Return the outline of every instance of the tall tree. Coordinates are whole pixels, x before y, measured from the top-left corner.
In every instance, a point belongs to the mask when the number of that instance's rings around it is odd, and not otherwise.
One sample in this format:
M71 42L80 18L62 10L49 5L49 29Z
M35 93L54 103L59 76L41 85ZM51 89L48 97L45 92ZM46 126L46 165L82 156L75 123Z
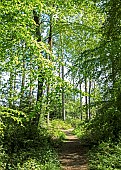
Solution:
M64 85L62 85L62 116L64 121L66 119L65 110L65 94ZM61 50L62 64L62 79L64 83L64 59L63 46L63 39L62 34L60 37L61 41L60 39L61 43Z
M42 96L43 90L43 84L44 80L42 72L42 69L40 65L42 64L40 62L38 65L38 73L39 71L38 78L38 84L37 97L37 101L40 101ZM36 30L37 42L41 42L41 28L40 17L40 13L36 12L38 11L33 10L34 20L36 24Z

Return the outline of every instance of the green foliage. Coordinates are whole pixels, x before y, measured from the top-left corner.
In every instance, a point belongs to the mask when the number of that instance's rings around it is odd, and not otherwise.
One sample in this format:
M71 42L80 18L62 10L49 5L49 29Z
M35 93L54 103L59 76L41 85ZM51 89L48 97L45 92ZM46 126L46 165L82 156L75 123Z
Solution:
M4 104L10 107L8 108L0 106L0 143L1 147L0 164L3 169L43 169L56 169L56 162L53 162L53 151L48 148L50 140L53 136L61 141L66 137L60 129L66 129L71 128L69 123L58 120L51 121L51 127L39 123L40 113L43 117L48 115L52 118L58 118L62 117L61 111L63 106L68 119L79 117L83 111L90 112L96 112L95 117L86 125L78 120L70 120L70 122L75 129L74 132L79 137L87 142L98 144L105 140L118 141L121 131L121 102L120 98L121 94L121 45L121 38L120 34L121 30L120 15L121 11L120 4L120 0L115 1L111 0L106 1L94 0L73 1L43 0L41 2L38 0L18 0L8 1L2 0L0 4L0 18L1 22L0 29L0 45L1 49L0 54L0 104ZM61 78L61 73L65 76L64 67L66 67L69 82L64 81L65 77ZM45 154L47 158L47 162L43 162L43 158L41 158L37 150ZM83 95L89 99L83 108L82 103ZM18 108L23 111L14 110L10 108ZM38 155L39 161L35 155L35 150ZM92 83L88 88L88 80ZM83 84L85 87L85 93L83 93ZM94 83L94 89L91 87ZM62 93L64 97L62 102ZM52 160L47 157L49 155ZM41 96L38 97L39 92ZM73 80L73 86L71 85ZM84 118L87 116L81 116Z
M76 118L75 119L69 118L68 117L67 122L73 126L71 127L77 128L81 126L81 124L82 126L84 122L80 119Z
M118 141L120 137L121 131L121 113L120 111L116 109L116 107L115 103L109 102L105 102L107 103L103 103L98 107L101 108L96 111L96 116L94 117L88 122L87 123L83 122L78 123L78 121L74 126L74 132L85 144L93 146L94 144L98 145L100 143L104 141L109 141L109 140L113 142Z
M4 135L4 130L5 126L1 118L0 119L0 143Z
M66 130L72 128L71 124L70 124L66 121L65 121L58 119L53 119L55 120L51 120L50 123L48 130L48 132L52 137L52 138L56 140L57 144L57 145L61 142L66 138L66 136L64 132L61 130Z
M120 111L116 110L116 106L112 104L109 102L102 106L100 110L97 113L97 114L94 119L93 118L87 126L87 132L88 136L90 133L90 140L94 141L92 142L97 142L106 141L110 139L110 140L117 141L120 136L121 128L121 115Z
M60 119L56 119L51 121L51 125L53 128L62 129L66 129L64 130L71 128L71 124L70 124L66 121L64 121Z
M6 163L8 159L8 155L6 154L5 149L4 149L2 144L0 144L0 170L5 170L6 168Z
M21 111L15 110L5 107L0 106L0 121L1 119L0 124L0 135L1 133L0 140L1 138L0 142L2 142L1 140L5 138L5 136L9 136L10 139L11 137L11 135L10 135L12 132L13 131L18 127L24 128L24 124L29 120L26 114Z
M80 138L81 142L81 144L87 145L90 149L88 153L89 167L90 170L120 170L121 168L121 148L120 133L118 136L118 131L115 131L116 134L117 132L118 138L118 142L114 142L113 144L112 140L114 141L116 140L116 136L114 139L114 131L115 127L118 127L119 127L120 124L118 125L119 122L116 122L116 120L118 120L119 115L117 113L117 118L113 117L114 113L113 110L110 109L110 114L109 116L109 111L106 112L107 108L106 108L104 114L105 112L105 117L103 113L103 117L102 118L101 113L88 123L82 122L78 120L74 121L74 126L75 128L73 132ZM114 124L116 123L117 123L117 126ZM110 124L110 122L113 123L113 124ZM108 142L103 142L106 141ZM108 121L108 125L107 123Z
M59 170L59 162L57 158L57 153L49 146L50 145L46 143L46 145L40 146L42 145L38 145L36 148L30 147L29 146L28 150L21 150L19 153L13 154L13 158L12 156L11 159L13 163L13 165L9 165L10 167L14 169L14 168L17 169L17 168L21 170L26 169L28 170L34 168L32 169L46 170L50 170L48 169L52 167Z
M30 159L27 161L21 166L18 164L17 166L18 170L27 170L31 169L42 170L51 170L49 169L54 170L60 170L59 166L58 168L58 163L56 166L56 164L51 162L51 161L48 163L46 163L42 165L39 160L38 162L36 159Z
M0 107L1 109L1 124L0 128L3 129L0 131L2 135L0 143L0 164L1 170L8 169L12 170L17 169L21 169L19 170L26 169L35 169L48 170L53 168L53 170L55 169L59 170L59 162L57 156L57 154L51 145L53 142L51 141L51 137L47 130L48 129L42 128L37 129L37 128L34 124L33 120L28 118L25 113L15 110L3 107Z
M27 116L24 112L16 110L11 109L6 107L0 106L0 116L4 123L5 124L13 123L14 125L14 123L17 124L23 125L23 121L24 122L28 121L28 117Z
M86 123L85 122L80 120L81 119L72 119L72 125L74 128L73 132L80 140L81 138L82 143L84 139L84 138L86 135L86 130L85 126L86 128ZM84 142L86 145L85 141Z
M89 164L90 170L120 170L121 168L121 143L116 144L112 144L110 141L106 143L104 142L103 142L97 147L92 148L90 152L89 153Z
M71 100L69 99L71 98L67 98L65 105L65 111L66 109L67 118L69 116L73 118L79 117L80 115L80 108L79 110L80 104L78 100L77 101Z

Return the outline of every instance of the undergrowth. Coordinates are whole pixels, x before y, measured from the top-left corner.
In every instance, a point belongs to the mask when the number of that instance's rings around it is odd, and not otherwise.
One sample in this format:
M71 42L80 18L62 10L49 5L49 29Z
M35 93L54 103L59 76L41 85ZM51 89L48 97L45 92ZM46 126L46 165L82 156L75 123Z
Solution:
M27 116L27 114L21 111L11 109L3 107L0 107L0 161L0 170L31 170L29 169L38 170L60 170L60 163L58 159L58 157L57 150L54 148L59 148L61 144L66 137L65 133L61 130L66 130L72 128L71 124L69 122L56 119L57 120L51 120L49 125L47 125L47 123L45 119L41 119L40 123L38 127L34 125L32 118Z
M58 129L62 129L66 130L72 128L71 122L70 124L68 121L64 121L59 119L55 119L51 121L51 127Z
M73 127L74 128L73 133L74 134L80 139L83 140L81 139L85 138L86 128L85 129L86 125L85 122L80 120L81 119L73 119L75 120L71 120L71 123Z
M110 141L106 142L103 142L97 146L93 147L89 152L89 162L90 170L121 170L121 142L117 143L119 144L114 144L110 143Z
M44 123L44 129L45 127L48 133L52 138L52 139L56 139L57 144L59 141L61 143L66 137L65 133L62 131L65 130L72 128L71 124L66 121L65 121L58 119L53 119L55 120L51 120L49 124L49 127L44 121L43 125Z
M99 122L99 118L96 123L96 119L94 124L91 123L95 121L93 119L92 122L85 123L81 121L78 121L73 132L81 140L81 144L87 145L89 147L89 151L87 155L88 156L89 164L89 169L92 170L120 170L121 168L121 140L118 139L114 140L114 137L110 131L109 132L107 136L105 136L107 131L107 129L103 134L103 127L99 129L97 122ZM93 128L95 128L94 130L93 132ZM103 122L104 124L104 119ZM96 128L97 126L97 130ZM112 126L111 128L113 128ZM110 135L110 139L109 137ZM106 125L107 127L107 124Z
M58 160L58 155L55 149L54 149L52 137L48 130L48 129L40 127L38 129L24 113L19 111L1 107L0 110L0 170L31 170L29 169L38 170L60 170L60 164Z

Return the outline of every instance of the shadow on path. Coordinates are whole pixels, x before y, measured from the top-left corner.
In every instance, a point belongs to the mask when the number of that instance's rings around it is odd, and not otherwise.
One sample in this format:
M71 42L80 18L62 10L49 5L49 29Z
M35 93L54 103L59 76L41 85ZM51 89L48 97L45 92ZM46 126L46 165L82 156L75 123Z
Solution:
M63 129L63 131L66 135L67 137L63 143L61 147L59 156L60 158L60 162L63 170L88 170L88 166L87 161L86 154L88 150L88 147L81 145L80 141L73 135L72 134L72 129L71 129L67 131L66 130L64 131Z

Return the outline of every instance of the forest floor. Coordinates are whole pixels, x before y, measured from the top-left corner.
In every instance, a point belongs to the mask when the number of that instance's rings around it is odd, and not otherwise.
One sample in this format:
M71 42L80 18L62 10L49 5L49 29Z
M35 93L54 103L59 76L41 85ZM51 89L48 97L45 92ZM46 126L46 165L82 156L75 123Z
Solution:
M66 134L66 138L62 144L61 149L60 147L59 157L62 169L65 170L88 170L88 163L87 159L86 154L88 151L88 146L86 146L82 145L80 141L76 136L72 134L72 130L74 129L70 129L68 130L61 130Z

